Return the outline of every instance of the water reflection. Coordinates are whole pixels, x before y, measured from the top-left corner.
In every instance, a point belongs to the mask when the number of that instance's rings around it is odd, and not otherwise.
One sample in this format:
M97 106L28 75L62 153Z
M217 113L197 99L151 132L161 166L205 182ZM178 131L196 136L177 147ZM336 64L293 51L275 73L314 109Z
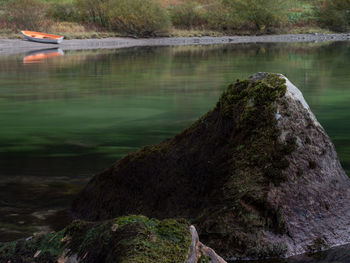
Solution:
M63 56L64 54L63 50L60 48L52 48L50 49L44 49L32 51L26 53L24 58L23 59L23 64L34 64L43 63L48 59L55 57Z
M350 261L350 245L346 245L339 247L333 248L329 250L314 254L310 255L301 255L286 259L272 259L267 260L245 261L233 261L230 263L349 263Z

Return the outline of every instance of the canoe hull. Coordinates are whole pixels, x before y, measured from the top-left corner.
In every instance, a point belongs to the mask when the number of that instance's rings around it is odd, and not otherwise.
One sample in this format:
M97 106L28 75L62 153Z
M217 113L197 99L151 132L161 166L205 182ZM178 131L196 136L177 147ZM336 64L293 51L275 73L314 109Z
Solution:
M47 43L58 44L62 42L63 41L63 37L57 38L41 38L33 37L29 35L28 35L22 31L22 33L25 39L29 40L30 41L38 42L43 43Z

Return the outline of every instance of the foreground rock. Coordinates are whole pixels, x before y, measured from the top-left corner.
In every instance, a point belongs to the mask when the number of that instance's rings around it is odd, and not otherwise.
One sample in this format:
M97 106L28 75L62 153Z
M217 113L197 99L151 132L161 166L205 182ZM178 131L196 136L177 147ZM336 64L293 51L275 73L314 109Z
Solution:
M182 133L157 145L149 146L129 155L115 163L111 168L94 177L74 202L73 211L78 217L93 220L98 220L138 213L157 218L184 217L193 220L199 232L201 239L225 258L256 258L289 256L309 251L316 251L327 247L348 243L350 239L350 219L349 200L350 182L340 165L333 144L310 110L300 91L281 75L259 73L247 80L230 85L220 98L215 108Z
M176 220L170 219L161 221L154 219L149 219L143 216L127 216L98 223L80 221L76 221L61 231L41 237L35 237L16 241L8 243L0 244L0 262L46 262L70 263L79 262L101 262L146 263L150 262L157 263L197 263L199 259L208 260L213 263L225 263L216 253L199 242L197 233L194 227L189 228L189 223L185 220Z
M226 263L226 261L221 258L214 250L208 247L199 241L199 237L197 232L194 226L190 226L190 230L192 238L192 241L189 254L186 262L185 263L216 263Z

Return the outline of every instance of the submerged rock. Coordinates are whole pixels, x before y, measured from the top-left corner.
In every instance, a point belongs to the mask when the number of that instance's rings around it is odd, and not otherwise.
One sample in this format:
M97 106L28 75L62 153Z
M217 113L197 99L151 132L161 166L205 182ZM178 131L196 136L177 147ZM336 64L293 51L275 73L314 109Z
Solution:
M209 112L182 133L157 145L148 146L119 160L111 167L92 179L74 202L72 210L78 217L91 220L100 220L135 213L157 218L184 217L193 221L203 241L227 259L276 257L289 256L350 242L349 212L349 200L350 182L339 162L333 145L326 133L310 110L300 91L295 87L282 75L262 73L258 73L248 79L234 83L223 93L214 109Z

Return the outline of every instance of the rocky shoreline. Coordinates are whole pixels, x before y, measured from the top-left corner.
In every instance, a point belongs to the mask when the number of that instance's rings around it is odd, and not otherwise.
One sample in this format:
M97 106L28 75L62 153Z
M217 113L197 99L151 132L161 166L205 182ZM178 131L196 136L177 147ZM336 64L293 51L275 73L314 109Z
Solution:
M166 46L189 45L201 45L224 44L253 43L284 42L315 42L338 41L350 41L350 33L336 34L316 34L296 34L274 35L250 36L236 36L214 37L197 37L149 38L145 39L125 38L116 38L73 40L64 40L60 45L38 43L16 39L0 39L0 55L17 54L36 50L54 48L60 48L64 50L103 49L115 49L131 47L154 46Z

